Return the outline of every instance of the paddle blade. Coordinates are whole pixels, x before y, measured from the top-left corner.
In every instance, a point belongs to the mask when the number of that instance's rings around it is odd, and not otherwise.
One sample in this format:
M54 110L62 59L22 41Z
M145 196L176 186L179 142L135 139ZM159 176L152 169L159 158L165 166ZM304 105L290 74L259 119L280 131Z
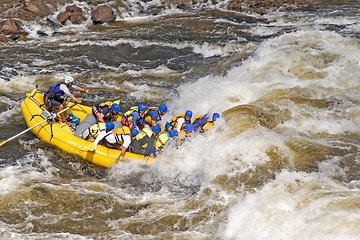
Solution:
M0 143L0 147L1 147L9 141L10 140L5 140L7 141L4 141Z

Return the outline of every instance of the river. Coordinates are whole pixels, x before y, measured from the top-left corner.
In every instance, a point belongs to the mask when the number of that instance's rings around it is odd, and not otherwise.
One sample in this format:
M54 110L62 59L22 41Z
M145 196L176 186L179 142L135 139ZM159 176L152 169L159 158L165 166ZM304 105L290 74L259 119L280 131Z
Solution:
M81 87L91 89L90 94L74 93L89 106L102 101L119 99L122 113L141 102L149 106L167 105L169 110L164 117L162 124L175 115L190 109L197 115L218 112L222 116L205 135L195 135L178 148L167 148L152 165L131 160L120 162L110 169L104 169L44 143L29 132L1 146L0 167L0 239L203 239L280 240L360 239L360 154L360 11L360 1L344 1L328 1L307 6L287 7L263 15L228 11L210 2L206 8L190 10L169 9L157 15L147 15L135 10L112 23L93 26L89 21L79 25L67 24L59 29L38 23L29 23L23 27L30 33L28 41L0 43L0 141L5 140L27 128L20 110L21 99L36 86L42 91L69 75L73 76ZM49 36L45 37L36 34L40 30ZM86 8L87 3L72 1Z

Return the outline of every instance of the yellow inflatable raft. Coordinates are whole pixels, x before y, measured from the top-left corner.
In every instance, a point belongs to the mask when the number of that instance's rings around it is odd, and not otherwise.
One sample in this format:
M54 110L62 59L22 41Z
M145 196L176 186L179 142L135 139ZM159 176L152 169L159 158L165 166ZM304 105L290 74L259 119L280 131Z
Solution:
M35 134L35 135L44 141L65 151L76 155L98 165L105 167L110 167L121 157L121 150L111 149L101 145L98 146L94 155L92 147L93 146L92 142L84 140L84 139L74 136L68 125L57 121L44 121L46 119L51 119L54 117L49 117L49 113L42 105L44 102L42 93L37 92L35 88L32 92L27 94L26 97L21 104L21 110L27 125L29 128L43 121L44 122L30 130ZM66 106L70 108L66 111L80 118L80 122L93 111L90 107L78 104L74 106L74 103L70 103ZM124 158L144 161L144 156L142 155L126 152ZM145 161L149 163L155 159L148 157Z

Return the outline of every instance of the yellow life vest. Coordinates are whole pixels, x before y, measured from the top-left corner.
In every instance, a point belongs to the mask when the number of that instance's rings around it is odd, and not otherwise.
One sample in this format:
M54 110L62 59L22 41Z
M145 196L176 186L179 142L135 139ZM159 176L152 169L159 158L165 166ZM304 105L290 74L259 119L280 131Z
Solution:
M135 107L131 107L129 111L128 109L128 111L124 113L124 117L128 118L134 111L138 111L139 113L139 110L137 106L133 106Z
M153 133L151 129L144 127L135 137L136 140L139 140L145 137L146 136L150 137L149 138L151 137Z
M154 144L154 148L157 150L158 150L163 147L164 144L169 140L169 136L168 132L162 132L157 138Z
M198 121L198 120L203 119L204 115L199 115L195 117L192 123L194 126L195 126Z
M182 114L179 114L169 120L170 125L174 127L175 129L177 126L177 120L180 118L184 118L185 120L185 113L180 113Z
M148 114L150 110L153 110L158 111L158 108L156 107L147 107L149 108L145 111L144 116L146 122L151 126L152 124L152 120L150 115ZM161 116L159 113L158 116L156 120L156 122L160 121L161 120Z
M209 121L202 127L203 130L207 130L215 123L213 121Z
M185 125L189 123L191 123L191 118L190 120L186 120L185 115L185 113L180 113L182 114L179 114L169 120L170 125L171 125L174 129L177 128L177 124L178 124L177 120L180 118L184 118L185 120L185 121L181 128L183 130Z
M149 138L151 137L153 133L151 129L144 127L135 137L136 140L140 140L146 136L150 137ZM146 142L143 146L142 144L142 148L146 149L147 145L147 144Z
M129 127L125 126L123 126L123 127L115 129L114 131L113 129L113 133L118 144L123 144L124 141L122 135L127 135L131 136L131 131Z
M142 119L144 118L145 112L145 110L143 114L140 114L140 112L138 108L138 106L133 106L135 107L131 107L129 111L128 109L128 111L124 113L124 117L130 122L132 122L133 118L133 116L131 114L135 111L137 111L139 113L139 117L137 121L138 122Z
M115 103L119 104L120 102L120 100L115 100L117 101L108 101L100 104L98 109L101 114L102 112L104 107L106 106L110 109L111 109L112 104ZM110 118L114 116L111 112L112 111L110 111L103 117L105 118L110 117Z
M100 131L105 130L106 130L106 124L101 122L98 123L93 125L89 127L89 131L92 137L95 138L97 137Z
M182 130L178 133L178 137L182 137L186 135L186 132L183 130Z

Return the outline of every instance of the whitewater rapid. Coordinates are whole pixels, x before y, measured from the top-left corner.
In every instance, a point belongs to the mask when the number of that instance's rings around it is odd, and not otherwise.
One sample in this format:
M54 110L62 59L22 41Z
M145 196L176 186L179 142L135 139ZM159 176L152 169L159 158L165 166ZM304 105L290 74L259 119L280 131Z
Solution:
M159 123L163 124L173 116L189 109L196 115L218 112L222 116L205 135L195 134L180 147L168 147L152 165L130 161L120 162L110 169L102 169L42 142L29 132L1 148L0 165L0 236L5 239L229 239L335 239L360 239L360 233L357 227L360 219L359 202L360 93L360 53L358 3L340 5L324 5L320 8L309 7L292 12L284 11L271 12L263 16L246 13L253 21L245 22L235 17L233 12L207 10L191 13L170 9L161 16L126 16L118 21L122 28L103 26L102 31L96 31L86 23L79 26L70 25L60 29L68 34L40 38L34 33L40 29L51 33L54 29L44 29L42 25L29 26L33 38L26 42L12 43L1 47L0 102L0 141L27 128L20 111L21 98L37 85L42 91L71 74L82 88L90 88L91 94L74 93L88 105L107 100L120 99L121 112L141 102L153 107L165 103L169 110ZM219 6L208 4L215 9Z

